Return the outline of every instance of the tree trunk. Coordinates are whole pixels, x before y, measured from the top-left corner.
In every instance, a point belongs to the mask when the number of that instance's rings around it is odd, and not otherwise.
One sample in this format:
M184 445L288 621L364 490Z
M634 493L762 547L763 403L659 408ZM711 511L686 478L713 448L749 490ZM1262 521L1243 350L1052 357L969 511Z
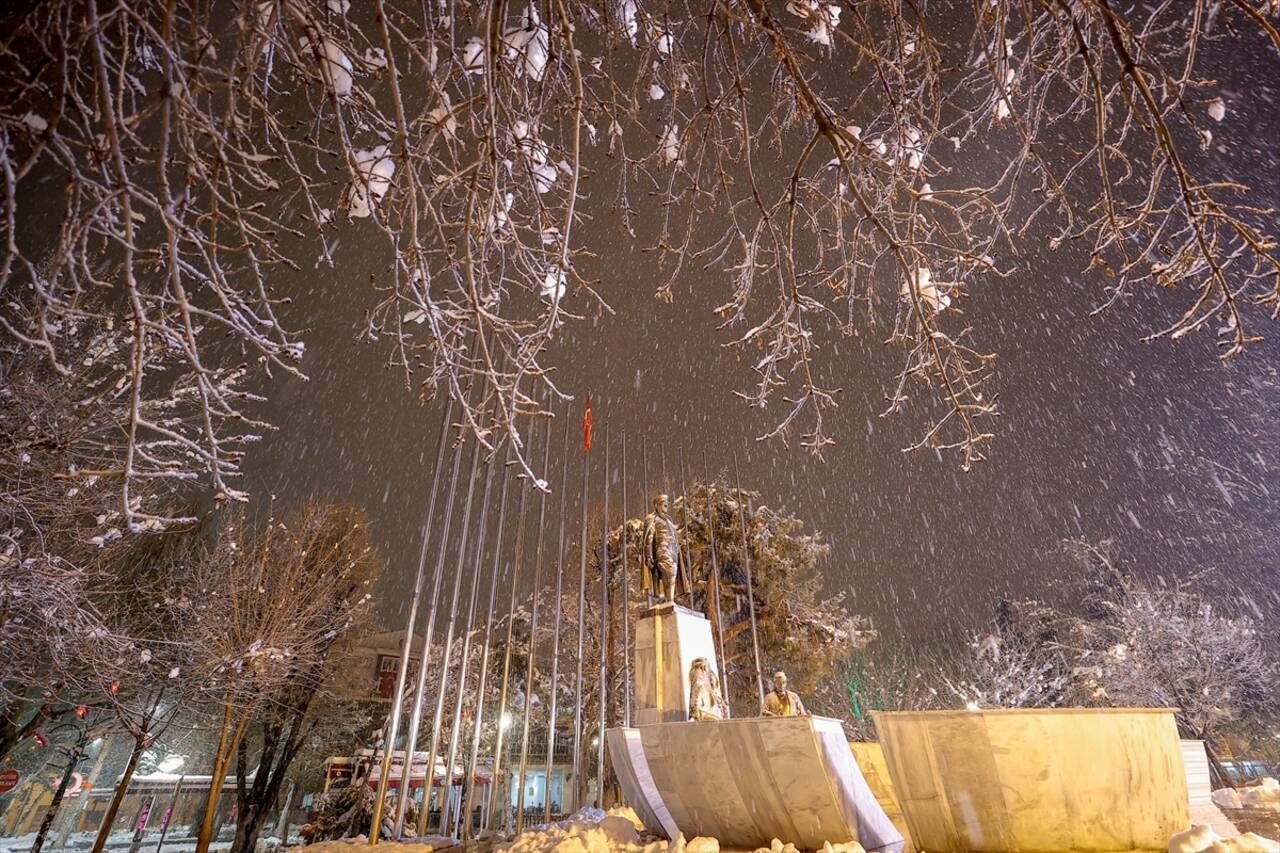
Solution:
M1208 737L1203 737L1204 746L1211 771L1211 783L1216 782L1218 787L1237 787L1219 758L1216 751L1212 746Z
M251 853L255 849L257 840L275 789L268 790L279 739L279 726L264 725L262 749L252 786L246 791L244 781L247 771L247 755L246 742L242 740L237 751L237 811L235 832L231 853Z
M92 769L81 794L76 813L68 820L64 821L64 825L55 845L58 849L65 849L69 836L76 831L77 824L82 823L89 804L89 792L97 784L103 766L112 746L111 737L107 736L100 747Z
M262 724L263 741L253 785L247 792L242 784L247 762L242 742L238 757L237 801L239 806L235 838L231 853L253 853L267 815L279 797L281 787L291 765L306 737L314 726L314 719L308 725L307 718L315 692L304 689L293 704L286 721L276 716Z
M81 757L80 751L77 747L67 757L67 764L49 807L43 819L31 849L31 853L40 853L47 835L55 820L78 763Z
M204 814L194 853L208 853L215 831L215 827L222 786L230 765L230 758L238 749L252 714L246 711L242 720L232 730L233 714L233 707L229 700L225 709L219 745L215 758Z
M128 763L114 791L112 800L100 825L91 853L102 853L111 830L129 786L144 748L144 739L136 738Z

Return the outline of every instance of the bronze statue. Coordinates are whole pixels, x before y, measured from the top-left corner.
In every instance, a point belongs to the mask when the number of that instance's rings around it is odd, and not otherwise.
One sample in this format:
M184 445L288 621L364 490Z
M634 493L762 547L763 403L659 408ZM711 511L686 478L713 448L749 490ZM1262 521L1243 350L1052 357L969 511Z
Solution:
M664 601L674 602L677 590L687 594L689 590L688 579L685 572L681 570L681 558L678 529L668 515L669 497L661 493L653 500L653 511L645 517L642 551L642 559L645 570L642 575L642 592L656 594Z
M793 716L808 715L797 693L787 690L787 676L783 671L777 671L773 677L773 690L766 695L762 712L762 716Z
M710 667L707 658L699 657L694 659L690 667L689 676L690 691L689 698L689 719L699 721L724 719L724 705L718 691L716 674Z

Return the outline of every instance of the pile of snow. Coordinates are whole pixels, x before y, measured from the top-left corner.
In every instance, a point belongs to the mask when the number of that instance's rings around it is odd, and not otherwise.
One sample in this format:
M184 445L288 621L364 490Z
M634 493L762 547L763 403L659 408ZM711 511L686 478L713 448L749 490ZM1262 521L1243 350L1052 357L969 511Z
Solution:
M371 149L359 150L354 153L358 178L348 189L346 204L350 216L354 218L366 218L370 216L374 207L389 191L396 168L396 164L387 145L380 145Z
M607 812L591 808L583 809L564 821L532 828L496 849L496 853L720 853L720 844L717 838L700 836L688 840L681 834L672 842L643 833L643 824L630 807L614 807ZM866 853L858 842L832 843L823 844L822 853ZM799 853L796 845L773 838L770 846L760 848L754 853Z
M534 827L524 832L497 848L498 853L666 853L669 844L662 840L642 839L640 835L643 825L632 808L626 807L614 807L607 812L593 808L584 808L563 821Z
M381 841L375 849L380 853L430 853L456 846L458 842L450 837L434 835L409 838L401 842ZM294 849L300 851L305 849L306 853L353 853L374 849L369 846L367 836L359 835L355 837L317 842Z
M1213 802L1221 808L1239 809L1244 808L1255 808L1280 811L1280 781L1272 777L1265 777L1255 783L1239 789L1225 788L1213 791L1212 796Z
M1221 839L1209 825L1196 825L1183 832L1175 834L1169 841L1168 849L1169 853L1280 853L1280 843L1251 832L1233 838Z

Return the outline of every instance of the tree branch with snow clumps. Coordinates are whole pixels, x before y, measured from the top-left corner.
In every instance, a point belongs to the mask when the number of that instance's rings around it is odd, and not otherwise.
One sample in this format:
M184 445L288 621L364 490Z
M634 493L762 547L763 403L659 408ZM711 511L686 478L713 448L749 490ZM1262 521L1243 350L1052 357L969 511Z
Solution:
M0 72L10 98L0 117L5 235L0 288L33 295L0 308L4 332L66 370L60 324L83 313L88 295L109 291L118 325L130 328L126 460L120 471L125 515L133 483L157 475L139 449L160 436L187 454L166 476L200 477L236 500L227 445L263 430L216 376L234 364L301 377L302 335L286 326L274 277L315 257L332 264L342 233L377 234L386 249L365 331L425 397L480 388L461 422L487 445L510 432L517 461L528 474L527 424L549 413L535 398L565 396L548 371L547 348L566 325L609 307L607 287L589 278L594 246L584 227L607 197L627 232L653 221L658 299L673 300L691 272L715 271L726 292L717 310L726 346L751 356L740 398L758 410L782 401L760 437L798 441L817 454L834 442L828 421L840 393L828 351L840 335L882 334L901 355L896 377L886 377L887 414L909 410L923 423L913 449L953 450L965 469L984 457L996 408L990 331L964 321L965 297L988 282L1018 273L1024 245L1034 236L1089 246L1090 268L1105 274L1104 307L1149 282L1186 294L1174 315L1154 320L1150 337L1177 339L1212 326L1228 359L1257 342L1256 323L1280 310L1280 265L1271 210L1248 199L1248 186L1217 173L1210 131L1232 111L1203 78L1203 65L1237 44L1280 48L1273 3L1240 0L1118 8L1108 0L918 4L889 0L846 6L819 0L695 2L463 0L445 7L394 0L265 0L216 8L186 0L147 3L57 0L9 13ZM169 375L151 369L175 352L207 416L169 432L143 416L145 401L164 398ZM34 234L19 221L42 179L62 180L57 232Z

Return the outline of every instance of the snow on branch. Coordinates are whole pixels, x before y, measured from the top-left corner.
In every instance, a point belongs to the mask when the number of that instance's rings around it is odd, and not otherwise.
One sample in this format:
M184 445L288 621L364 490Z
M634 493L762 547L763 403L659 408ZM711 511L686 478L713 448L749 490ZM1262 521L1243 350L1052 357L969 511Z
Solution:
M777 408L760 437L798 441L817 454L835 441L827 425L840 393L832 344L841 336L876 334L901 354L896 378L887 378L887 414L909 411L923 422L914 449L953 450L965 469L984 457L996 409L992 331L963 319L967 296L987 283L1022 273L1020 247L1032 236L1090 246L1090 268L1106 274L1108 306L1145 282L1173 288L1186 299L1176 315L1153 324L1152 336L1176 339L1212 326L1228 359L1258 340L1255 322L1280 310L1280 270L1272 214L1216 169L1210 124L1231 120L1231 108L1197 70L1222 39L1279 43L1270 5L1248 0L1117 8L1108 0L966 4L779 2L457 2L444 7L403 1L262 0L225 7L180 0L167 4L53 0L14 16L0 66L10 97L0 119L5 244L0 269L4 334L70 370L61 328L100 296L128 338L122 356L127 397L120 508L130 526L153 521L130 504L138 483L159 477L196 478L233 500L241 445L264 432L239 384L259 374L302 374L303 343L273 282L280 270L332 264L344 233L384 246L364 336L381 341L410 386L460 403L462 425L488 444L505 431L528 474L527 428L558 395L545 355L564 325L610 307L608 284L589 277L617 227L651 234L659 300L676 300L689 276L709 270L725 287L717 312L726 344L747 356L741 399L754 409ZM172 425L144 411L169 395L177 376L203 416ZM35 234L23 214L56 203L57 229ZM52 177L58 200L35 198Z

